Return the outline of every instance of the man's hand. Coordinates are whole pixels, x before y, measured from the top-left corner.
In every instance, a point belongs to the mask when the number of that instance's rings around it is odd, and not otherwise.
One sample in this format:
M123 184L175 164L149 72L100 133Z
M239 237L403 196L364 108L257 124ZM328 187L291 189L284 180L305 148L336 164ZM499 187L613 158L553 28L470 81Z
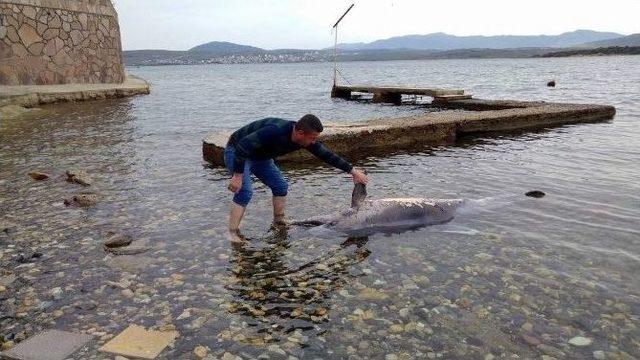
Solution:
M243 174L241 173L234 173L229 183L228 189L235 194L236 193L241 189L242 185L242 180Z
M366 174L362 171L355 168L353 168L350 174L352 175L353 181L355 183L367 184L368 180L368 178Z

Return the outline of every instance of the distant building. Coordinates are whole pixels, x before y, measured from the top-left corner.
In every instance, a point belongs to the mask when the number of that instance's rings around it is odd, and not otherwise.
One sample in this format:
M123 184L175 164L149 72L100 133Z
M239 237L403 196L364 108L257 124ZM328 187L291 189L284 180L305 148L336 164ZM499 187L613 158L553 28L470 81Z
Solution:
M0 85L33 85L79 83L121 83L125 80L120 33L117 14L110 0L0 0Z

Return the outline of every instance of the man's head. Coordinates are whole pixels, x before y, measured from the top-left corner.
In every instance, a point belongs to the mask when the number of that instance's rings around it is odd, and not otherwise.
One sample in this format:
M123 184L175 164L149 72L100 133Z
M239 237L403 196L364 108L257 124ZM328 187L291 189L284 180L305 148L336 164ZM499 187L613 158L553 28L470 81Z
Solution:
M314 115L310 114L306 114L295 124L293 133L292 134L292 141L304 147L306 147L316 142L316 141L320 134L323 130L323 126L319 118Z

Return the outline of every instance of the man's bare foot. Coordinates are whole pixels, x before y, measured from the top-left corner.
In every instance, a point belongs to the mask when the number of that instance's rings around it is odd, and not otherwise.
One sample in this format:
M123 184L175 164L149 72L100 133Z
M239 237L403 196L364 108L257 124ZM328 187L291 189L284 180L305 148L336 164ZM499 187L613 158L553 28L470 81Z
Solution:
M229 229L227 235L228 238L231 243L235 245L240 245L245 243L246 241L240 234L239 230L235 230Z

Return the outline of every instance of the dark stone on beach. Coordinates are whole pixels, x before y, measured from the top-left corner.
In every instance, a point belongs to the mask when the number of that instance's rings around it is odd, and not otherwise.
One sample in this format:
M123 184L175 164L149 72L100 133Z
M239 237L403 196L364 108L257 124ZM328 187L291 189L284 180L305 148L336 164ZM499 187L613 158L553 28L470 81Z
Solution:
M120 247L127 246L132 243L132 238L127 235L117 234L110 237L110 238L105 241L103 245L107 248L116 248Z
M66 173L67 177L67 181L70 182L76 183L85 186L90 186L91 184L91 180L86 173L82 171L72 170L67 170Z
M29 172L28 175L29 176L33 179L39 181L46 180L50 178L50 175L47 174L42 172L32 171L34 172Z
M540 198L544 197L546 194L544 192L537 190L533 190L535 191L530 191L524 194L528 197L539 198Z
M556 84L555 80L552 80L548 82L547 85L549 87L555 87L556 85Z

